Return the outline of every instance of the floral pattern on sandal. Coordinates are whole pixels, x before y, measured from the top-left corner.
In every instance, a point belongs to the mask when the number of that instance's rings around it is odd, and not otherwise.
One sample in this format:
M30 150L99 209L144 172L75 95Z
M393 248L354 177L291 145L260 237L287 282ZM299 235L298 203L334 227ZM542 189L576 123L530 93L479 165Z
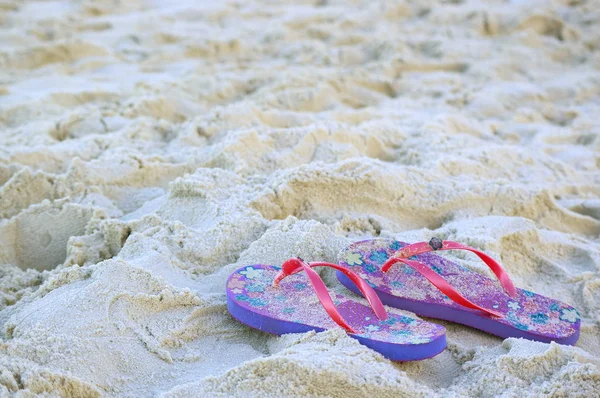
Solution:
M545 342L554 341L566 344L574 344L579 336L580 316L576 309L565 303L522 289L515 289L515 296L511 297L497 281L475 272L445 258L431 253L424 253L408 258L424 264L441 277L468 300L501 315L497 317L482 313L476 309L466 308L451 299L439 290L425 277L409 265L401 263L394 264L387 273L382 271L382 265L408 244L401 242L382 239L355 242L340 254L339 262L356 272L372 286L385 304L409 310L421 315L462 323L504 337L523 337ZM355 290L347 282L342 275L338 274L340 281L351 290Z
M241 268L232 273L227 283L228 308L234 317L248 325L273 334L280 334L313 330L321 331L339 326L324 309L307 276L302 273L287 276L276 286L273 282L281 271L281 267L265 265L250 265ZM338 294L330 293L331 298L337 309L344 319L357 333L348 333L362 343L380 352L389 358L397 360L423 359L437 354L445 348L445 330L442 326L408 316L395 309L387 310L387 319L383 320L378 318L371 307L361 298L351 298Z

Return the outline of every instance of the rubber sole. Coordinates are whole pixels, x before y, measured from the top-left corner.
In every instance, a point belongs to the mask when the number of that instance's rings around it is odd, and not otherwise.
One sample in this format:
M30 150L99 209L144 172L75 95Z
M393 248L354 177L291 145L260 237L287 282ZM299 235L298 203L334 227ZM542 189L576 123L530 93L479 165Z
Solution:
M428 343L422 344L408 344L404 345L383 342L364 338L354 334L347 334L357 340L362 344L380 353L388 359L396 361L409 361L420 360L430 358L442 352L446 347L446 338L445 334L438 338ZM279 320L261 315L246 309L239 305L234 298L227 295L227 307L232 316L243 324L270 334L279 335L291 333L303 333L314 330L318 332L326 330L325 329L303 324Z
M527 332L498 322L491 318L482 316L475 312L461 310L436 304L424 303L417 301L405 299L382 292L375 288L374 289L384 304L397 308L410 311L422 316L433 318L441 319L469 326L503 338L513 337L522 338L548 343L553 341L560 344L573 345L577 342L580 333L579 330L574 334L568 337L560 339L552 339ZM351 280L337 270L336 275L339 281L348 289L362 296L362 295Z

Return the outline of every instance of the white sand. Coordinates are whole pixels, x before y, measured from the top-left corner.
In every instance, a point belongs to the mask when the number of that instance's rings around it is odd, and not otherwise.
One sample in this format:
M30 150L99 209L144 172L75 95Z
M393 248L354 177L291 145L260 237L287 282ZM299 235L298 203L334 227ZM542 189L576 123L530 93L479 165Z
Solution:
M511 1L317 1L285 6L281 2L113 1L39 1L1 0L0 15L0 393L43 394L69 396L339 396L598 396L600 385L600 4L599 0ZM228 274L241 265L256 263L279 264L291 255L334 262L338 251L354 240L377 236L417 241L436 235L483 249L503 263L518 285L577 306L583 317L581 338L576 347L495 337L448 322L448 349L433 359L412 363L394 364L337 330L279 337L265 335L236 323L226 312L224 286ZM485 273L484 266L470 254L452 253L462 264ZM332 289L343 291L329 270L323 274Z

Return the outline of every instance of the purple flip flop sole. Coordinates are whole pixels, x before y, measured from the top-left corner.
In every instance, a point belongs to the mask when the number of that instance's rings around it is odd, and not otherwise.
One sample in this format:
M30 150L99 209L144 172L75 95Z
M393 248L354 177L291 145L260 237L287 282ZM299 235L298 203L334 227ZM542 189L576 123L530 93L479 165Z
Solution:
M340 264L348 267L369 282L384 304L410 311L423 316L441 319L470 326L500 337L519 337L548 343L553 341L562 344L574 345L577 341L580 333L580 316L574 308L562 302L521 289L517 289L518 296L512 300L497 282L442 257L428 253L416 256L417 260L429 266L471 301L485 308L491 308L506 315L502 318L491 317L475 310L464 307L452 301L437 289L423 276L405 264L395 264L388 273L381 272L381 265L396 251L407 244L390 240L376 239L353 243L340 254ZM352 292L360 293L346 276L338 272L337 279Z
M253 328L272 334L302 333L313 330L318 332L338 327L322 307L306 276L299 274L289 276L281 282L279 287L272 286L273 278L281 268L265 265L253 265L240 268L231 275L227 283L227 307L232 316L239 321ZM388 311L389 318L384 321L377 318L369 306L344 296L330 293L339 312L357 333L348 333L362 344L380 353L389 359L397 361L409 361L429 358L442 352L446 346L445 329L439 325L409 317L396 310Z

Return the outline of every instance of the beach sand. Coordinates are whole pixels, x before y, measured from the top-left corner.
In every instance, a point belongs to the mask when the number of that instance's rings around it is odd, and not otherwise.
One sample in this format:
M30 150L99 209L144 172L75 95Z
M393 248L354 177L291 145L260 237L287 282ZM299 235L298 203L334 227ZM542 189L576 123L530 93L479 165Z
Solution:
M0 1L0 393L22 396L321 397L475 396L480 397L599 396L600 384L600 2L596 0L512 1L260 1ZM277 337L258 332L235 321L226 310L225 280L239 266L260 263L277 265L292 256L335 263L339 251L355 240L379 237L421 242L434 236L459 241L485 251L503 263L516 285L574 305L582 315L581 338L575 347L499 338L446 321L449 348L432 359L409 363L393 363L338 330ZM491 275L484 264L469 252L443 253L473 270ZM332 291L346 292L329 269L321 272Z

